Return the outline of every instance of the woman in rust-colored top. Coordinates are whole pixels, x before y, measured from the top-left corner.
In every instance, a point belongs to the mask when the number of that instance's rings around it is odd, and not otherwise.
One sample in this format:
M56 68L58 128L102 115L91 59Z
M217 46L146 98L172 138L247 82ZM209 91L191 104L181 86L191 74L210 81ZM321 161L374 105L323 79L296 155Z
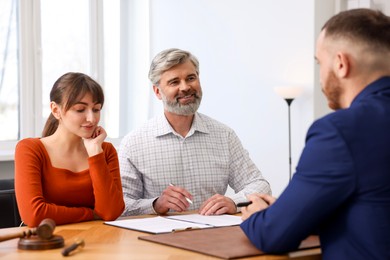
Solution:
M101 86L87 75L80 73L67 73L56 81L50 93L51 104L50 102L51 113L46 123L42 138L29 138L21 140L18 144L15 151L15 188L18 206L22 220L30 227L37 226L44 218L52 218L58 225L98 219L113 220L119 217L124 209L124 205L117 153L113 145L104 141L107 135L104 129L98 125L100 118L100 114L104 101L104 95Z

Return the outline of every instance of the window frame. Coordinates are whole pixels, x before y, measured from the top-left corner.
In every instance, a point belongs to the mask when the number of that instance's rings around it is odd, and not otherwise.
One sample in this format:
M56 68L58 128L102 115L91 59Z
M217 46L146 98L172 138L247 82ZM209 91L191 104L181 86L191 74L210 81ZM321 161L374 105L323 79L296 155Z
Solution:
M40 1L19 0L18 20L19 28L19 43L19 115L19 140L27 136L35 136L37 132L36 125L36 121L34 116L41 108L35 104L41 102L40 92L40 88L35 87L38 85L41 78L40 74L41 68L40 63L38 62L41 56L40 45L40 30L36 28L40 28L40 14ZM14 151L18 140L14 140L12 141L1 141L0 161L8 161L14 159Z
M19 8L18 12L19 26L19 104L19 139L11 141L0 141L0 161L10 161L14 160L14 152L17 142L24 138L41 136L42 126L42 61L41 28L40 0L19 0ZM90 12L90 51L91 63L90 74L99 82L104 82L104 70L103 21L102 17L103 9L103 0L89 0Z
M116 139L108 137L106 141L118 147L123 136L133 129L146 121L156 113L153 103L154 95L147 76L149 67L151 50L150 25L150 0L134 1L120 0L120 55L119 90L120 94L119 101L119 135ZM43 125L42 118L42 63L41 26L40 0L19 0L18 18L19 22L19 110L19 139L14 141L0 141L0 161L13 161L15 148L19 140L29 137L40 137ZM104 0L88 0L90 12L90 70L89 74L101 84L105 90L104 51L104 25L103 6ZM101 116L102 123L109 115L105 109ZM130 67L135 69L129 71Z

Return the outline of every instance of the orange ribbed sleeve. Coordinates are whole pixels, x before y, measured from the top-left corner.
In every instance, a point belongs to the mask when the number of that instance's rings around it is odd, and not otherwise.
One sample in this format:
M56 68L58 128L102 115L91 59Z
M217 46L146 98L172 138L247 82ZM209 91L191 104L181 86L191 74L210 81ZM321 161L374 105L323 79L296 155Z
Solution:
M92 180L93 190L95 201L94 207L96 214L104 220L114 220L121 215L125 207L121 182L117 152L111 144L107 143L103 153L101 153L89 158L90 174Z

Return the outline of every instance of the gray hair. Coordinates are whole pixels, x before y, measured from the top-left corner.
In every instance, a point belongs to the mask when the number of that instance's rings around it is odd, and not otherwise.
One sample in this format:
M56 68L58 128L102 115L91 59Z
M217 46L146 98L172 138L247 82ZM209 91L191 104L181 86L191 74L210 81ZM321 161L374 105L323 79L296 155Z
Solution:
M166 71L177 65L182 64L189 60L192 62L195 67L196 72L199 76L199 62L197 58L193 55L190 52L174 48L173 48L162 51L156 55L152 61L149 72L148 76L153 85L158 86L162 74Z

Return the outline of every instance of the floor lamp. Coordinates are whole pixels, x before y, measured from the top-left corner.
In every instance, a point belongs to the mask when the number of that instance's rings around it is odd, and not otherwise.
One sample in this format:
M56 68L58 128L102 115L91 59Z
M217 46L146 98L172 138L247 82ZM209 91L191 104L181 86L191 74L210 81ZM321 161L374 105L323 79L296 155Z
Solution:
M291 104L295 98L297 98L302 93L303 89L302 87L275 87L275 92L286 101L288 108L288 138L289 158L289 180L291 180L292 176L292 168L291 149L291 114L290 110Z

